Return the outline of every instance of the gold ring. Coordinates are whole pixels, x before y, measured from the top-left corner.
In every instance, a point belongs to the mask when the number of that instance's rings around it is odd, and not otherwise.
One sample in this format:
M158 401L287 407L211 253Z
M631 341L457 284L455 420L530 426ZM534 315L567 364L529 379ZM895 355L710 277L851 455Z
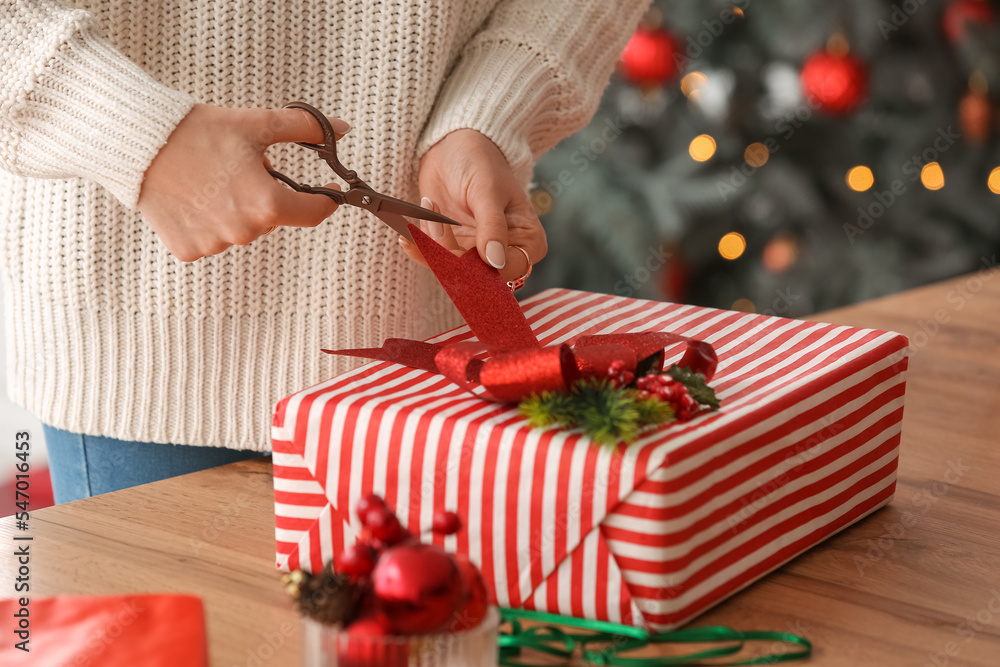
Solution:
M262 236L266 236L272 233L276 228L276 226L272 226L266 230L262 235Z
M528 252L521 246L510 246L508 247L516 248L522 252L527 262L527 268L523 274L518 278L511 281L507 281L507 285L513 292L524 286L526 280L531 274L533 265L530 259Z

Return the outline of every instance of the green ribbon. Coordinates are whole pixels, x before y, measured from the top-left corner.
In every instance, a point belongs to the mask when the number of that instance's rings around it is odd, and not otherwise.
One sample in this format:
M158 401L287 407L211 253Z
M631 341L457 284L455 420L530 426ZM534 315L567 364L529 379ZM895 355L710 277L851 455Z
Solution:
M662 633L651 633L642 628L601 621L579 619L541 612L500 608L502 622L510 628L502 631L499 638L500 665L514 667L542 667L542 663L522 662L522 650L530 650L570 661L577 649L587 664L626 667L657 667L671 665L761 665L805 659L811 656L812 644L806 639L790 633L765 631L739 631L720 626L691 628ZM722 643L726 645L707 648L678 656L646 658L630 658L619 655L647 646L668 643ZM706 663L701 661L734 655L743 651L746 643L758 641L780 642L787 645L785 652L765 655L743 660ZM544 624L524 629L520 621L533 621ZM583 633L565 631L566 627L584 629Z

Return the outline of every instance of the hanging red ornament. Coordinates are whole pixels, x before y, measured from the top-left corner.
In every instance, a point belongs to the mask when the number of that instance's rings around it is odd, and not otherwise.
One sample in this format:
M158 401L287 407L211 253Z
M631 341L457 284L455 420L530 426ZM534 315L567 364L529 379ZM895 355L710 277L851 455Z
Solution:
M684 303L688 293L688 286L690 275L690 271L687 263L682 256L678 244L668 241L665 245L667 258L659 276L659 282L660 290L666 300L677 303Z
M989 2L982 0L953 0L945 6L942 16L942 29L949 43L956 44L965 38L966 23L981 24L992 23L995 17L993 9Z
M627 44L620 58L619 68L625 78L634 84L644 86L658 86L665 85L673 81L679 73L677 58L681 47L680 42L668 32L661 28L639 27Z
M858 108L865 99L868 87L868 72L864 62L850 53L842 53L826 50L815 53L806 60L801 73L801 82L803 90L809 100L821 110L832 115L846 115Z
M993 108L988 95L988 81L983 71L977 69L970 75L968 91L963 95L958 108L958 116L961 132L967 143L974 145L981 145L988 139L992 128L992 122Z
M992 109L988 97L984 94L970 90L965 94L960 102L958 111L960 128L963 136L969 144L982 145L987 139L990 132Z

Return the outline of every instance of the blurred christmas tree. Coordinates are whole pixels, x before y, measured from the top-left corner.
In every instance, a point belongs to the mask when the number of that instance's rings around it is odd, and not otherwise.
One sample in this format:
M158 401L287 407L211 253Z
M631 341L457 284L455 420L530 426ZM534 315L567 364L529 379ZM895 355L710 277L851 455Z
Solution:
M529 285L534 290L556 286L793 316L859 301L977 269L1000 250L1000 6L984 0L896 0L892 2L796 0L707 2L703 0L658 0L630 43L593 123L546 155L538 165L533 200L548 230L551 256L539 265Z

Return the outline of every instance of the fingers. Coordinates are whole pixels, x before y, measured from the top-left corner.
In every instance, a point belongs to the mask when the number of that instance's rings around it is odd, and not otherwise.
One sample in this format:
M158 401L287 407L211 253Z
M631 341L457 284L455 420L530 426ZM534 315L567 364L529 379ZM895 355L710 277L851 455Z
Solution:
M525 195L523 203L515 205L508 210L508 219L511 225L510 244L507 249L507 265L501 273L509 279L515 279L524 275L529 267L528 260L533 265L539 263L547 253L547 244L545 232L535 210ZM523 248L525 252L521 252L516 246Z
M458 243L453 232L453 226L414 218L413 223L418 225L423 232L456 255L461 256L465 251ZM400 235L399 240L400 246L406 255L418 263L426 267L429 266L415 245ZM441 206L424 196L421 202L422 207L441 214Z
M507 263L508 227L506 212L507 199L490 192L487 196L480 198L476 197L470 198L469 204L476 223L476 246L481 258L496 269L503 270Z
M275 225L301 227L314 227L320 224L337 210L337 204L327 196L318 194L309 194L296 192L272 179L273 199L270 209L260 216L261 234L269 227ZM324 187L338 190L342 188L336 183L328 183Z
M269 131L261 143L267 146L274 143L291 142L323 143L324 138L322 128L317 120L307 111L300 109L272 109L263 111L258 121L264 124ZM329 118L330 122L335 134L339 139L352 128L347 122L337 118Z
M420 220L419 224L422 230L441 245L454 253L459 254L464 251L458 242L454 234L454 226L432 221ZM423 197L421 201L421 206L440 214L442 210L438 204L427 197Z
M527 272L529 261L532 265L539 262L547 252L545 232L533 207L525 194L518 189L503 203L504 197L476 199L470 198L476 225L476 244L482 258L499 270L504 278L511 280L521 277ZM524 248L524 253L518 247Z
M428 267L428 264L421 254L418 248L404 237L400 235L399 242L400 247L407 256L414 261L423 266Z

